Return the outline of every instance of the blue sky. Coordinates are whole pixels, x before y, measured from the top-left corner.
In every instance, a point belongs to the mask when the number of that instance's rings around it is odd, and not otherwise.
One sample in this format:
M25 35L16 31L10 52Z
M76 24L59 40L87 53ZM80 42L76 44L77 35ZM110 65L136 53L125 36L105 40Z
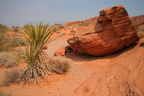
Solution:
M137 16L143 14L144 14L144 0L0 0L0 23L4 24L10 27L11 26L22 26L30 22L44 22L44 24L51 24L60 23L60 24L72 21L83 20L91 18L99 15L99 11L103 9L117 5L121 5L125 7L128 12L130 16Z

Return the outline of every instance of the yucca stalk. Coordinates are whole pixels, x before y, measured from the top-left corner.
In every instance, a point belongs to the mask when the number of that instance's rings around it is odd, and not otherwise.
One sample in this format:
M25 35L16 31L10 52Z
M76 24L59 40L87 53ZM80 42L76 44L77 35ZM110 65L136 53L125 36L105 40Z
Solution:
M24 62L28 64L25 69L21 77L21 81L22 80L26 83L31 83L32 77L38 84L39 80L38 82L39 77L41 77L43 78L49 75L50 73L50 65L49 63L51 60L48 56L42 49L43 46L50 43L50 42L54 41L57 37L51 38L52 36L52 30L49 26L45 26L41 23L37 23L36 25L32 24L29 24L31 25L25 27L24 30L24 31L23 35L26 40L28 43L26 47L25 46L25 51L20 51L18 55L18 57L24 60Z

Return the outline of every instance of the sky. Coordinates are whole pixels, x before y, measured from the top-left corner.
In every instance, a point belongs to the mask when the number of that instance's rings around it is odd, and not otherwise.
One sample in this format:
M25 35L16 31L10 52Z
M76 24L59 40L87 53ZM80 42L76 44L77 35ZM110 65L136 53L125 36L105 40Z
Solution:
M134 16L144 15L144 0L0 0L0 23L10 27L13 26L22 26L28 23L35 22L43 22L44 24L48 24L52 25L56 23L58 24L62 24L68 22L74 21L78 21L88 19L99 15L99 11L106 8L118 5L121 5L125 7L131 17Z

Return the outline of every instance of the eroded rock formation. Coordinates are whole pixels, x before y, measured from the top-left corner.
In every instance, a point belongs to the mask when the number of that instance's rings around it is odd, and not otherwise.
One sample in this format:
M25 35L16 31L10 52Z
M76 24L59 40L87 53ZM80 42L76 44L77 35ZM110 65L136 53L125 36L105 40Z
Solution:
M141 39L139 43L135 46L134 47L132 46L116 57L111 60L111 62L101 68L96 70L94 75L92 76L75 90L75 91L77 95L75 96L144 96L144 73L143 75L144 71L144 39Z
M137 33L127 12L123 6L119 5L117 6L111 7L100 11L100 15L98 18L96 23L93 23L91 24L82 31L72 38L68 40L68 42L72 49L78 53L83 54L85 54L97 56L102 56L106 55L111 54L120 50L125 47L137 42L139 40L139 36L138 38Z

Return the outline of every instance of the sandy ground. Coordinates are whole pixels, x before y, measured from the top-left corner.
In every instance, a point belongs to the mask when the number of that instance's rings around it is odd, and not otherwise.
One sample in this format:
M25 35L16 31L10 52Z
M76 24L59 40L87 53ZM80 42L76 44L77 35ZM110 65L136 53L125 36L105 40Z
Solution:
M59 47L68 45L67 43L67 39L71 37L64 36L64 37L58 39L48 45L48 49L44 51L49 54L50 57L57 59L61 59L66 60L70 63L70 67L69 71L65 74L61 75L56 74L52 74L48 79L47 77L47 81L43 80L41 81L40 85L35 84L31 85L26 85L22 88L23 85L21 84L12 84L11 86L1 87L0 86L0 90L4 91L5 93L9 93L13 95L11 96L76 96L74 90L79 86L86 80L93 75L94 71L96 67L99 68L103 66L110 61L108 60L110 59L103 59L99 60L99 57L84 56L73 52L74 53L69 53L64 57L55 57L54 55L54 51L59 48ZM1 74L0 75L2 78L2 73L8 69L4 68L1 68L0 71ZM96 60L97 62L94 61ZM102 63L105 62L107 63Z
M84 85L83 84L91 78L96 73L98 77L97 78L101 77L102 74L99 72L105 72L105 69L108 64L115 58L121 54L121 52L109 56L101 57L84 56L73 52L72 53L68 53L65 57L55 57L53 52L61 46L65 46L69 44L67 44L67 39L70 38L65 36L56 40L48 45L48 49L44 51L49 54L49 56L53 58L67 60L71 65L69 66L71 66L69 70L66 74L61 75L55 74L53 74L47 78L47 82L46 80L41 80L39 86L38 84L26 85L22 88L23 85L21 84L12 84L11 86L1 87L0 86L0 90L4 91L5 93L9 93L13 95L11 96L84 96L82 95L78 95L74 92L81 90L78 88ZM0 76L2 79L2 75L5 70L8 70L4 68L1 68L0 71ZM93 85L95 83L92 81L91 85ZM98 96L103 96L101 95L95 95ZM90 95L85 95L88 96L92 96ZM106 94L105 96L107 96ZM100 70L102 71L99 71Z

